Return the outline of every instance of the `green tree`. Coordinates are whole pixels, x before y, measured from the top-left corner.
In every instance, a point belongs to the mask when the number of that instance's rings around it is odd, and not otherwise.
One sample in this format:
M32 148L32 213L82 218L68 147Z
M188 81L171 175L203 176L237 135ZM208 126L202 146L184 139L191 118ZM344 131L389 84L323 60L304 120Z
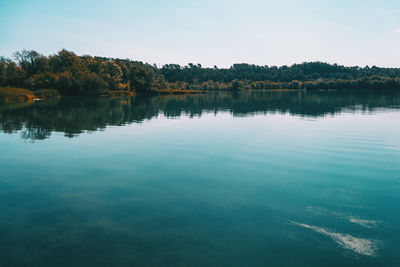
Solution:
M237 91L240 90L240 85L241 85L239 80L237 79L236 79L232 81L231 84L231 88L233 91Z
M141 63L133 63L131 67L130 68L130 88L138 93L143 93L147 94L150 93L154 93L156 92L155 88L152 87L155 76L154 69Z
M47 58L33 50L21 50L23 51L18 51L13 54L15 55L13 55L16 60L18 64L26 73L29 76L45 71L48 69L48 62Z
M123 73L120 66L113 61L104 61L100 66L100 74L103 79L108 83L108 86L110 90L119 90L121 89L121 85Z
M6 78L4 84L4 85L11 86L21 87L25 87L25 80L27 76L26 72L21 68L17 66L15 62L11 61L7 63L6 72Z
M4 57L0 57L0 86L2 85L6 85L5 82L6 84L7 72L6 74L7 66L8 62L7 61Z

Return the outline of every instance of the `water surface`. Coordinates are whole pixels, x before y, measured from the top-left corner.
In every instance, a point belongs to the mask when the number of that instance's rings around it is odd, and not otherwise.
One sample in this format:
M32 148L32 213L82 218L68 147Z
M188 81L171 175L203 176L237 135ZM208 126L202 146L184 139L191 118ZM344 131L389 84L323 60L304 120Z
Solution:
M399 245L400 239L400 94L391 92L254 92L234 94L221 93L198 96L167 96L148 98L65 98L51 102L0 105L0 266L351 266L400 266Z

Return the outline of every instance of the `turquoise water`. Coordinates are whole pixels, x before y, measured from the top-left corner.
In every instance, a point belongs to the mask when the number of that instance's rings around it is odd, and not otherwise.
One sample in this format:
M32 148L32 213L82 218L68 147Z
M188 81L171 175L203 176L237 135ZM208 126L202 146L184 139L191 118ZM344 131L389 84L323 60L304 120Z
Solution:
M51 102L0 105L0 266L390 266L400 266L399 246L400 240L400 94L376 92L345 93L329 92L302 93L296 92L267 92L240 94L213 94L198 96L96 99L67 98Z

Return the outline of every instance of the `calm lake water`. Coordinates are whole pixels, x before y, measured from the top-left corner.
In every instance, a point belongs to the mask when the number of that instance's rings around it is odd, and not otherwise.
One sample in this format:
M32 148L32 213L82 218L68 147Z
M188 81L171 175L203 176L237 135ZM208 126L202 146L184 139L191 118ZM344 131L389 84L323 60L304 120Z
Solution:
M64 98L56 101L0 105L0 266L336 266L400 266L400 93L368 92L348 93L330 92L256 92L237 94L224 93L195 96L170 96L147 98L103 98L98 99Z

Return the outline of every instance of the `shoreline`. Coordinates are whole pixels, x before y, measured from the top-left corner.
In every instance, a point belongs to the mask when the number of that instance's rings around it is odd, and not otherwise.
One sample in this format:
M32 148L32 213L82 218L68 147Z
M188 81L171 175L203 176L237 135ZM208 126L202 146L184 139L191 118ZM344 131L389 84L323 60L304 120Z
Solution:
M103 97L107 98L118 97L127 97L138 96L142 97L151 96L168 96L203 95L218 92L242 93L265 92L311 92L315 91L324 92L339 92L344 91L349 92L361 91L359 89L350 90L338 89L314 89L310 90L306 89L250 89L228 90L200 90L190 89L186 90L180 89L164 89L156 91L151 91L151 93L137 93L134 91L109 91L96 94L72 95L62 95L59 91L51 89L41 89L33 91L28 89L13 87L0 87L0 104L11 103L30 103L47 100L56 99L63 97L73 97L80 98ZM399 91L396 89L378 89L366 88L361 90L362 91Z
M171 95L185 95L190 94L194 95L201 94L207 94L209 91L197 90L191 90L169 89L155 91L151 94L139 94L134 91L111 91L104 92L97 94L73 95L61 95L57 90L49 89L44 89L33 91L28 89L13 87L0 87L0 103L28 102L42 101L42 100L58 98L67 96L68 97L115 97L134 96L138 95L140 96L144 96Z

